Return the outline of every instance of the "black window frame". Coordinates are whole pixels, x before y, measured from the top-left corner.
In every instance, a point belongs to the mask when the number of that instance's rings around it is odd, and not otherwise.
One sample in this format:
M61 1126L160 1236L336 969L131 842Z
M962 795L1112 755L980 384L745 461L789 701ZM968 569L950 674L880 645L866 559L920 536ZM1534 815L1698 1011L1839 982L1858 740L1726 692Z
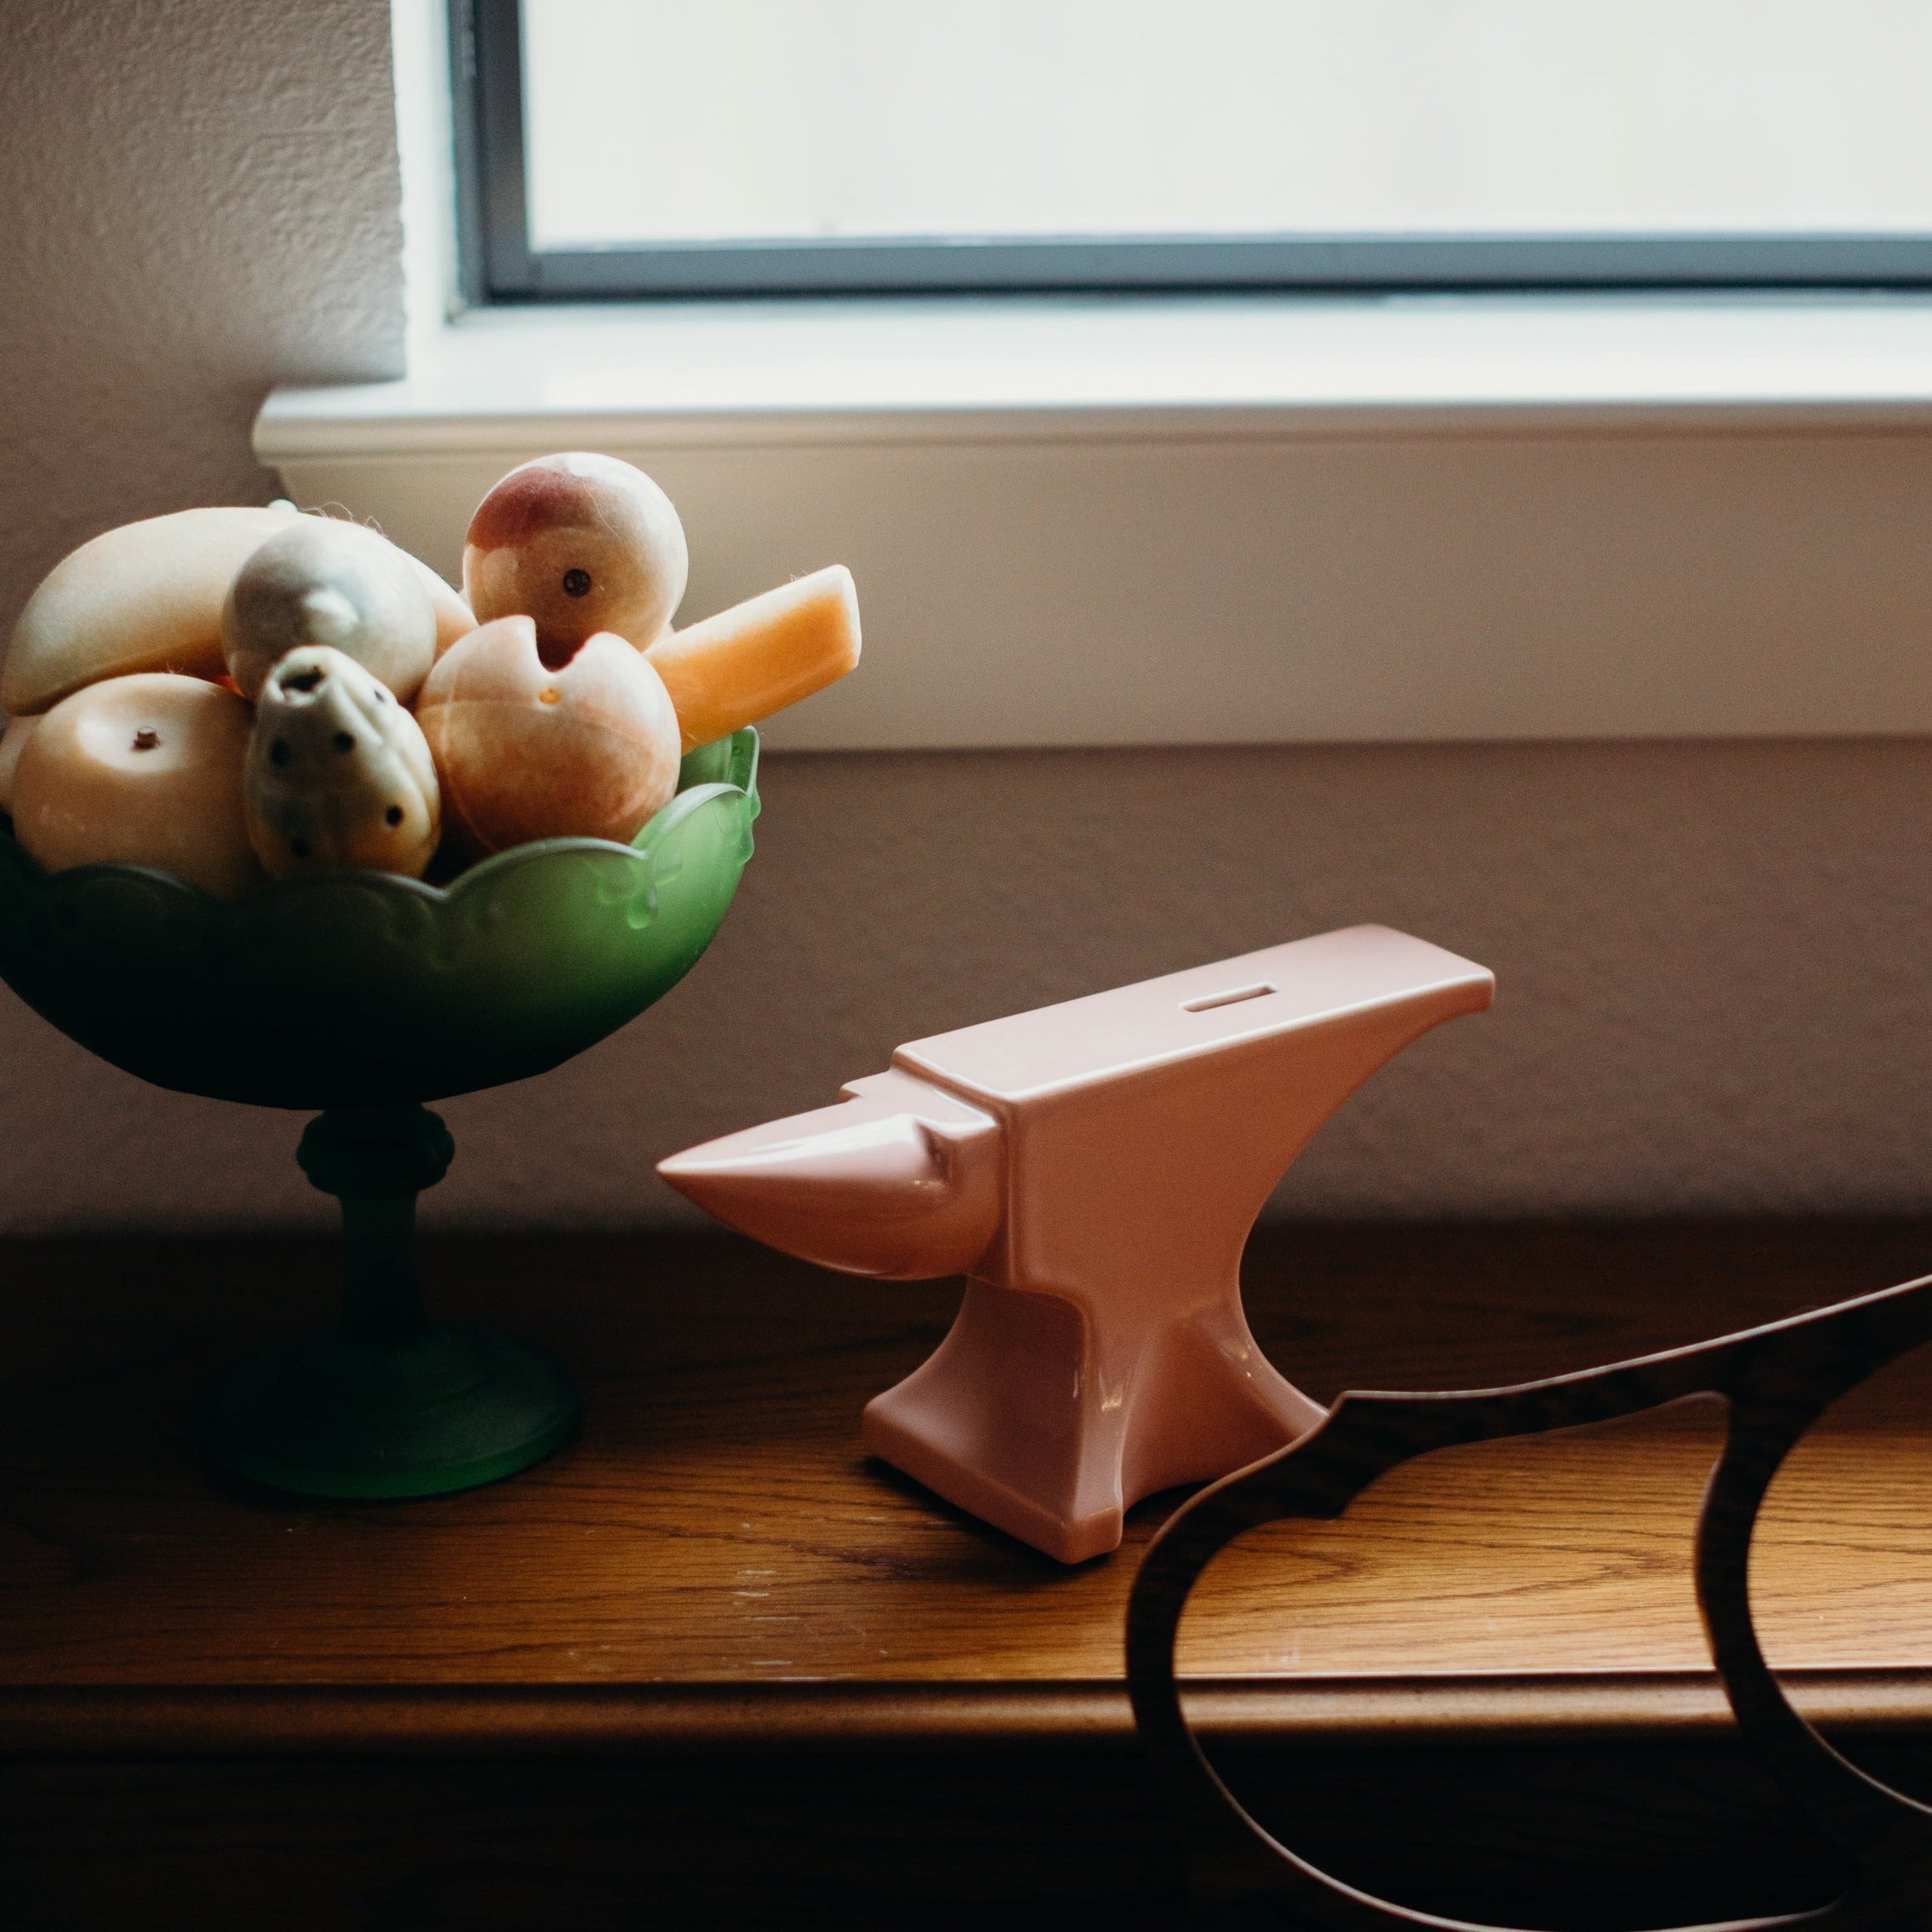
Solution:
M1925 288L1932 286L1932 234L1770 234L1317 235L1067 237L861 242L717 242L572 251L534 251L528 244L520 0L449 0L461 282L465 298L474 305L536 302L898 293L1293 291L1338 293L1511 290Z

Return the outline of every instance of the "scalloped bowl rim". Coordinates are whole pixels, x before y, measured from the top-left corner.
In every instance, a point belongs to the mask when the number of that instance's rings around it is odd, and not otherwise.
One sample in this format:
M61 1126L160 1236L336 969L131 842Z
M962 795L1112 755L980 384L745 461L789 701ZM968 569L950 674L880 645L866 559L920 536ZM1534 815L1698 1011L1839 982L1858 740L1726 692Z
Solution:
M8 830L0 836L0 905L18 911L25 958L52 962L38 940L67 929L73 962L126 960L128 941L159 940L170 956L239 969L254 999L263 985L257 946L309 948L303 936L342 923L345 934L367 933L369 910L387 908L391 936L432 973L447 965L437 954L456 934L528 932L541 947L554 929L540 919L520 919L505 929L492 902L505 889L519 899L527 880L537 894L530 913L551 898L545 880L599 870L609 884L595 896L612 909L648 899L651 929L666 932L655 918L658 892L712 875L710 863L687 875L683 834L727 810L739 828L732 853L718 852L713 904L656 964L643 959L636 1004L589 981L592 1009L576 1028L540 1023L534 1033L490 1033L497 1048L471 1059L436 1027L407 1036L422 1052L396 1091L416 1101L466 1092L540 1073L584 1050L659 999L711 944L752 854L750 828L759 815L757 733L748 727L687 755L688 781L628 844L585 837L534 840L485 858L443 886L362 868L319 870L271 882L231 902L160 869L116 862L46 871ZM190 1023L177 1035L140 1010L98 1003L98 988L68 986L17 978L10 963L4 978L49 1023L110 1064L163 1087L250 1104L298 1108L387 1103L387 1082L352 1057L339 1081L316 1072L306 1057L285 1081L263 1074L247 1054L262 1036L241 1028L230 1051L203 1057ZM101 890L136 895L96 929L91 909ZM397 1023L410 1027L408 1015L414 977L398 982ZM669 966L669 978L643 993L659 964Z
M99 880L128 878L163 885L210 909L204 914L225 921L352 886L357 891L389 891L437 905L455 905L471 890L485 890L506 873L563 855L589 852L619 855L648 867L655 863L656 848L688 817L717 796L735 792L749 799L755 820L762 805L757 789L758 743L755 732L749 727L716 743L736 742L749 734L749 766L743 783L707 779L679 790L628 843L579 835L533 840L492 854L467 867L446 886L402 875L362 868L333 868L294 875L255 887L237 900L224 900L190 880L158 868L119 861L98 862L49 872L22 845L8 822L0 820L0 834L32 869L40 889L50 892L72 890Z

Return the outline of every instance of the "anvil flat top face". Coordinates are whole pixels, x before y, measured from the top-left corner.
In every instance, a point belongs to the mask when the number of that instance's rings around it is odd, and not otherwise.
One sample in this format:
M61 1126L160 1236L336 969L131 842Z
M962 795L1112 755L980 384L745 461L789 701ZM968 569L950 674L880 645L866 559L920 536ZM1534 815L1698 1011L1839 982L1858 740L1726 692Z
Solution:
M1298 1032L1356 1013L1456 988L1486 990L1494 983L1489 970L1421 940L1382 926L1364 925L1328 933L1094 995L908 1043L895 1052L895 1064L990 1098L1014 1102L1116 1081L1153 1067Z

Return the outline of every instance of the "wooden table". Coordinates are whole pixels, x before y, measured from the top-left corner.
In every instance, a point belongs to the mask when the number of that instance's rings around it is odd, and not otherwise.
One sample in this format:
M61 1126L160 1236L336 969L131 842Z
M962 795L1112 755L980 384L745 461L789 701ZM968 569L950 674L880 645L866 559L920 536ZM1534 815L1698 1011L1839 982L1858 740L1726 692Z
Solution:
M1068 1571L963 1516L861 1453L858 1411L944 1333L953 1290L847 1282L730 1241L494 1239L431 1244L426 1264L440 1307L541 1338L583 1374L590 1408L582 1438L539 1471L470 1496L399 1506L306 1506L219 1487L196 1463L186 1427L192 1390L237 1348L326 1313L333 1262L326 1246L234 1241L14 1244L0 1264L0 1839L11 1895L47 1925L564 1925L960 1923L1029 1908L1055 1925L1171 1923L1180 1876L1120 1688L1122 1609L1139 1550L1175 1499L1141 1506L1117 1555ZM1433 1910L1578 1927L1718 1919L1826 1896L1833 1858L1737 1746L1705 1660L1688 1581L1688 1532L1720 1421L1693 1407L1628 1426L1453 1452L1398 1471L1337 1525L1275 1526L1235 1547L1202 1583L1184 1634L1199 1720L1263 1815L1332 1870ZM1681 1342L1907 1277L1932 1266L1932 1225L1284 1229L1259 1236L1249 1259L1250 1313L1272 1358L1310 1391L1505 1382ZM1766 1645L1805 1708L1897 1782L1932 1793L1932 1387L1907 1363L1846 1405L1788 1466L1764 1519L1754 1582Z

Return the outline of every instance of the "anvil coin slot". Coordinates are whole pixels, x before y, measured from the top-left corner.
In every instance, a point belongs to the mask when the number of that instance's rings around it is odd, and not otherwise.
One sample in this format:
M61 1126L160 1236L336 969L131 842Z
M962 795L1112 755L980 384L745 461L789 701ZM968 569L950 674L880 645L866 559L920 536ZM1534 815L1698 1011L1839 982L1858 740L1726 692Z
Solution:
M1263 983L1183 1003L1181 1010L1190 1013L1200 1013L1275 993L1279 990L1274 984Z

